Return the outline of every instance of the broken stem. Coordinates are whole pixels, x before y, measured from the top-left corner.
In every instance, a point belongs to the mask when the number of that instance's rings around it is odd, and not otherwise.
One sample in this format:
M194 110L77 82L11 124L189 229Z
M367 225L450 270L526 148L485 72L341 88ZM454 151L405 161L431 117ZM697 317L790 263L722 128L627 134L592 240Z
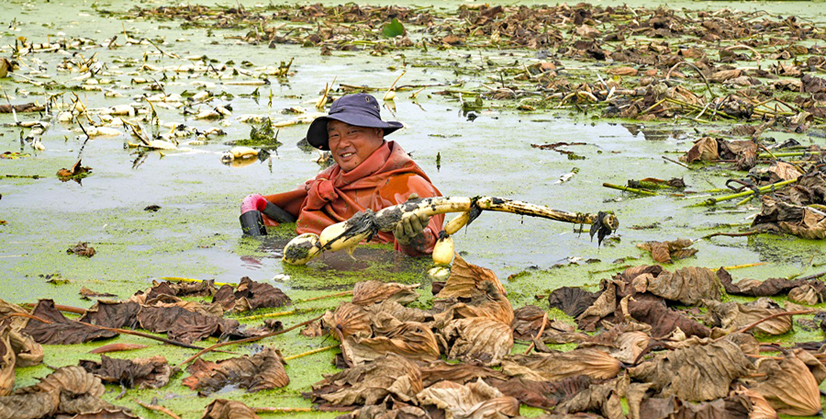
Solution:
M305 302L314 301L325 299L340 297L353 295L353 291L351 290L337 293L302 299L293 301L293 304L297 304Z
M677 161L665 156L661 156L663 159L667 161L681 166L687 169L692 170L693 170L691 167L681 162Z
M749 236L761 233L758 231L747 231L749 232L737 233L729 233L721 232L713 233L702 237L699 239L707 239L718 236L736 237Z
M285 360L283 361L288 361L299 358L317 353L323 352L332 349L337 348L341 345L339 344L335 344L337 345L332 345L325 347L319 348L299 354L283 358Z
M653 196L658 196L658 194L653 192L623 186L607 183L603 183L603 187L605 187L624 191L638 194L642 195Z
M167 408L162 406L151 404L147 404L135 398L133 401L139 405L147 409L164 413L169 416L175 419L181 419L181 417L177 415Z
M295 309L287 311L277 312L238 318L237 320L242 321L248 321L261 319L294 315L317 311L326 311L331 309L327 307L314 307L316 308L300 309Z
M532 351L535 346L538 339L540 339L545 330L546 324L548 317L548 313L544 311L543 315L542 324L538 332L524 354L527 355Z

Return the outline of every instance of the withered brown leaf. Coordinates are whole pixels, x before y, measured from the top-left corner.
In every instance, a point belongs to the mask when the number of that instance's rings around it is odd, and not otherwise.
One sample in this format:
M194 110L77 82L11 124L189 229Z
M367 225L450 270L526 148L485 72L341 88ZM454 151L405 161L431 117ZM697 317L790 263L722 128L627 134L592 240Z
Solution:
M0 327L0 396L5 396L11 393L14 387L15 375L15 354L11 346L9 339L9 335L11 330L8 325L2 324Z
M512 355L505 358L501 363L503 372L507 375L536 381L554 381L576 376L583 375L596 379L607 379L615 377L620 371L622 367L621 362L602 351L596 349L584 348L566 352L538 353L527 355Z
M323 380L313 385L312 397L315 402L324 401L334 406L373 405L391 395L396 399L408 402L414 400L419 392L423 389L421 372L418 365L398 355L390 353L384 356L347 369L338 373L324 376Z
M444 329L440 332L449 346L447 353L448 359L470 360L474 359L489 363L493 363L499 360L510 352L513 346L513 331L509 324L503 323L499 320L483 317L476 317L454 320L448 323Z
M222 399L216 399L207 406L201 419L260 419L260 417L249 407L241 402L232 400Z
M99 378L105 383L119 384L127 388L135 388L144 389L164 387L169 381L172 372L172 368L163 356L156 356L149 358L137 358L133 360L123 359L114 359L101 354L101 362L86 360L79 361L79 365Z
M463 418L508 417L518 416L519 412L519 401L513 397L505 396L497 389L478 379L477 381L464 385L448 381L439 382L425 389L416 396L422 405L434 405L439 408L450 412L449 417Z
M35 341L41 344L73 344L82 343L94 340L111 338L117 336L116 332L96 328L65 318L55 307L53 300L40 300L33 310L32 314L37 317L52 322L45 323L35 319L30 319L23 332L33 337Z
M416 291L420 284L407 285L396 283L387 283L375 280L361 281L354 286L353 291L352 303L363 306L367 306L376 303L387 301L394 301L400 304L406 304L417 300L420 295Z
M752 389L764 396L767 401L778 413L796 416L812 416L820 414L822 410L820 392L815 378L805 363L793 354L791 354L778 361L768 358L759 359L756 364L758 374L765 374L765 379L757 379Z
M251 356L247 355L215 362L204 361L199 358L186 369L191 375L182 380L182 384L193 390L198 390L200 395L208 395L230 384L234 384L251 392L288 386L290 380L284 367L284 361L279 351L271 347L266 347L261 351Z
M223 286L214 294L213 301L221 304L225 310L236 312L242 312L256 310L260 308L274 308L286 306L291 304L291 299L279 289L269 284L252 281L250 278L245 276L240 281L236 289L228 285Z
M655 389L666 395L674 395L686 401L706 401L724 397L728 394L732 381L748 374L751 369L751 364L738 345L730 341L721 340L704 345L697 345L681 348L665 353L628 370L632 378L640 381L653 383Z
M346 338L341 345L342 351L348 359L357 364L379 358L386 354L393 353L401 355L409 359L429 362L440 358L440 352L436 337L427 325L415 322L404 322L385 330L381 335L377 334L372 337L362 338L356 337Z

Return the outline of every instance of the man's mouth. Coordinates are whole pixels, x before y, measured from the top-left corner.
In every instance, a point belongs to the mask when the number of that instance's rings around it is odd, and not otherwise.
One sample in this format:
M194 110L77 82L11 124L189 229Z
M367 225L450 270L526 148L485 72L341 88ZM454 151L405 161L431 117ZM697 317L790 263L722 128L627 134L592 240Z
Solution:
M343 153L339 156L342 158L347 158L352 156L356 154L355 153L349 152L347 153Z

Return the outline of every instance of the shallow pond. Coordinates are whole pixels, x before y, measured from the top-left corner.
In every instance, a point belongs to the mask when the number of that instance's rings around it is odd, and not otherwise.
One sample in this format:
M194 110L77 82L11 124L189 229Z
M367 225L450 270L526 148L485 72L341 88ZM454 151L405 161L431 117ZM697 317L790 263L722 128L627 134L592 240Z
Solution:
M125 145L132 136L96 137L85 144L76 124L63 124L54 119L41 138L45 150L39 151L20 141L21 128L0 126L0 150L29 154L16 160L0 160L0 284L1 299L21 303L52 297L57 303L87 307L77 291L82 287L127 298L160 277L183 277L235 282L246 275L257 281L274 281L290 295L299 298L347 288L354 282L368 278L427 284L428 260L408 260L384 246L362 246L353 255L327 253L304 268L281 265L281 248L291 236L290 226L282 226L263 239L241 237L238 219L241 198L253 192L266 194L289 190L319 172L318 153L297 147L308 125L281 127L277 139L283 143L269 158L240 168L222 164L220 155L250 135L250 125L237 119L246 113L266 117L271 90L274 121L294 118L280 110L300 106L310 111L327 83L376 87L378 97L405 70L399 85L431 85L412 99L413 90L400 91L382 111L383 118L405 122L406 128L389 136L411 154L444 195L467 196L487 195L521 200L573 212L614 211L622 225L602 247L570 224L488 212L455 237L456 248L469 262L493 269L505 284L515 307L534 302L534 297L564 285L596 288L601 280L631 265L654 263L636 243L699 237L718 231L735 232L737 227L715 228L721 224L748 224L760 204L717 210L687 207L703 198L638 197L602 187L602 183L624 184L629 179L679 177L693 190L719 188L736 173L716 168L690 170L662 159L688 149L696 138L713 127L690 123L669 124L597 119L597 115L570 114L567 110L527 112L500 109L495 102L488 102L470 118L458 101L435 92L496 84L496 76L468 70L488 62L529 64L540 61L535 52L484 50L406 51L382 56L337 51L323 57L315 47L250 45L232 38L247 31L181 29L179 21L121 20L98 11L160 6L162 2L8 2L0 4L0 45L13 45L15 36L46 43L47 39L85 37L104 44L118 34L120 48L97 47L79 53L108 64L101 74L122 97L105 97L102 92L74 90L89 109L115 106L155 94L132 80L148 75L139 71L145 53L147 64L166 67L197 62L182 57L206 56L218 63L250 61L249 70L292 60L291 75L266 86L232 85L209 74L169 73L163 89L168 94L208 90L218 97L201 108L231 103L233 114L220 121L195 120L176 109L157 109L159 120L203 129L220 128L227 133L200 144L181 144L178 150L140 152ZM821 271L826 261L822 242L762 235L749 237L717 237L696 242L697 255L668 267L767 264L731 271L735 278L765 278ZM311 356L291 367L301 373L287 390L243 399L252 405L306 406L295 395L332 368ZM40 53L29 55L26 62L50 78L31 78L74 85L79 74L55 71L70 54ZM821 18L819 2L724 3L729 7ZM13 103L44 100L44 90L14 77L0 79L0 85ZM194 418L205 403L193 402L194 393L174 390L167 394L140 392L141 397L171 397L170 405ZM93 171L80 182L57 180L56 171L73 166L82 147L82 163ZM564 148L585 159L571 160L563 154L530 146L563 141L585 143ZM183 58L164 57L152 44L124 45L124 29L134 38L164 39L161 49ZM98 251L92 258L80 258L65 251L78 242L87 242ZM80 353L46 355L51 365L62 365L84 355ZM720 8L720 3L682 2L669 7ZM308 344L289 340L282 351L293 353L304 351ZM29 370L19 387L48 372L44 367ZM800 143L826 145L823 138L796 135ZM13 115L0 113L0 124L14 124ZM54 277L70 280L68 284L47 284ZM765 132L781 141L793 135ZM170 353L169 360L182 361L187 355ZM71 93L66 92L59 101L70 104ZM253 81L257 78L238 75L234 80ZM35 114L20 114L21 121L36 118ZM439 3L437 7L450 7L463 2ZM20 68L19 75L31 74L32 68ZM153 204L161 208L155 212L144 210ZM449 65L428 66L430 60ZM805 333L790 339L810 339ZM249 97L257 87L260 97Z

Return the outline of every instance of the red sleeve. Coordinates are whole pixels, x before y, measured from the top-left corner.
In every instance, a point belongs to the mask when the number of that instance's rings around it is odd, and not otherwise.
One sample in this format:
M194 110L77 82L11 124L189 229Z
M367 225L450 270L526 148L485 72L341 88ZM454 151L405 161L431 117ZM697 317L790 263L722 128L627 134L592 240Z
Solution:
M395 195L396 204L405 202L412 193L416 193L419 198L425 198L438 196L442 196L438 189L423 177L416 175L410 176L399 176L394 178L389 181L387 186L394 190L405 190ZM404 246L395 241L395 249L408 255L413 256L421 256L431 254L434 246L438 238L438 233L441 231L445 216L443 215L437 215L430 218L428 225L424 230L424 242L421 247L409 246ZM404 185L397 185L399 183L404 183Z
M296 189L292 191L269 195L265 195L264 198L291 214L297 218L301 210L302 205L307 195L306 185L303 184ZM276 226L279 224L262 214L266 226Z

